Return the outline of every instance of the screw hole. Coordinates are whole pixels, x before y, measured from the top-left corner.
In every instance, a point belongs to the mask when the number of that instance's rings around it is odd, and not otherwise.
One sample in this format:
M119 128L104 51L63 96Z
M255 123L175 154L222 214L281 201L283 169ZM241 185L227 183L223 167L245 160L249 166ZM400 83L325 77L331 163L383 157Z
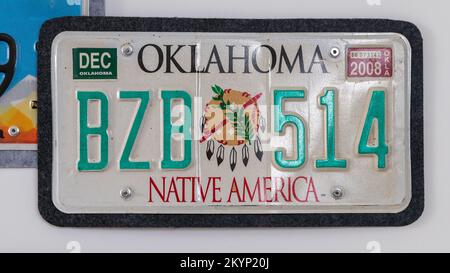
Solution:
M127 187L128 188L125 188L120 191L120 195L123 199L127 199L131 197L132 193L132 190L131 189Z
M344 195L344 191L342 187L337 187L333 189L331 193L333 198L337 200L342 198Z
M132 55L134 50L132 45L128 43L123 45L122 44L121 51L124 56L130 56Z
M8 134L13 137L15 137L19 135L20 131L18 127L16 126L12 126L8 128Z
M330 56L334 58L337 58L340 54L340 49L336 47L332 47L334 48L331 48L330 52Z

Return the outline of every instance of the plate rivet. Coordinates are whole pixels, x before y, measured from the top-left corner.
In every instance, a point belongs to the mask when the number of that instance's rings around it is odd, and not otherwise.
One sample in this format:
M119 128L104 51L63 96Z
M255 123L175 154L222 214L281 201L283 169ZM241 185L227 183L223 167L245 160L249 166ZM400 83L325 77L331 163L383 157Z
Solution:
M16 126L12 126L8 128L8 134L13 137L15 137L19 135L20 131L18 127Z
M342 187L338 186L334 188L333 188L331 192L332 197L337 200L342 198L344 195L344 189Z
M132 45L128 43L123 45L122 44L121 51L124 56L130 56L132 55L134 50L133 49Z
M340 49L337 47L333 47L330 49L330 53L329 53L331 57L336 58L340 55Z
M38 107L37 101L36 100L32 100L31 102L30 100L30 108L33 109L37 109Z
M123 199L127 199L131 197L132 193L132 190L128 187L126 188L125 188L120 191L120 195Z

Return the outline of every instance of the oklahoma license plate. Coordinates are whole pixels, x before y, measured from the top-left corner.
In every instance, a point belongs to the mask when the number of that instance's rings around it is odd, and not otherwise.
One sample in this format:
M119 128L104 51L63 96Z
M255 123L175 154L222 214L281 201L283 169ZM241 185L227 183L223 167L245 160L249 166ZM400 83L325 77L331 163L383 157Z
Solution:
M52 159L47 171L48 193L57 211L68 217L84 215L88 217L129 217L135 215L151 220L146 225L201 225L185 218L187 214L211 218L228 225L240 217L267 217L245 222L251 225L320 225L320 217L334 215L335 223L329 217L323 225L352 224L343 217L373 217L373 224L386 224L393 215L401 216L409 209L413 198L412 153L411 100L418 90L412 92L412 43L404 34L387 29L375 32L352 31L350 24L337 20L348 29L326 32L302 30L301 21L291 20L300 27L295 32L266 28L257 31L238 27L237 21L230 21L230 27L216 31L211 20L211 28L186 30L155 28L156 19L144 19L149 29L112 28L88 25L88 20L76 19L76 29L70 29L63 19L44 26L59 30L49 38L42 38L41 54L48 54L48 84L51 90L45 90L43 115L51 115L51 129L42 133L48 154L41 151L42 162ZM303 222L299 217L318 217L315 224L310 221ZM169 221L144 217L164 214ZM123 19L112 18L109 23L114 24ZM129 222L122 225L144 225ZM363 224L359 218L353 224Z

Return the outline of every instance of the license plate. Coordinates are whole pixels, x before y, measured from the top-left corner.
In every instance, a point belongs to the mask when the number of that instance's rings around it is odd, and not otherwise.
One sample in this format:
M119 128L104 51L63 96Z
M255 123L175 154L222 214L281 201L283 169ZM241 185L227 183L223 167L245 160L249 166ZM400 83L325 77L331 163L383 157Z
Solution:
M322 29L306 27L313 21L287 20L296 27L294 31L283 24L287 21L191 20L111 18L97 19L68 18L51 21L43 29L40 44L41 88L43 108L39 109L44 127L40 136L39 156L40 190L45 199L41 201L41 213L52 223L74 225L163 226L254 225L260 226L345 225L401 225L415 220L421 213L420 181L421 153L421 105L413 101L421 98L421 86L415 84L421 67L414 67L421 42L413 25L396 21L387 29L368 20L334 20L342 29L328 29L326 20L315 21ZM410 28L405 32L397 31L403 25ZM365 25L368 30L354 28L359 24ZM164 28L169 23L180 25L172 28Z

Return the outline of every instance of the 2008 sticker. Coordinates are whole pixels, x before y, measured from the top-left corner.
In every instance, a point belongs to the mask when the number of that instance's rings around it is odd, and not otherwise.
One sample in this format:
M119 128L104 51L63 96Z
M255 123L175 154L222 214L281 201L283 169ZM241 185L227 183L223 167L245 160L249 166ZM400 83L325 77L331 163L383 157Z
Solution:
M347 77L392 77L393 73L393 69L392 48L347 48Z

